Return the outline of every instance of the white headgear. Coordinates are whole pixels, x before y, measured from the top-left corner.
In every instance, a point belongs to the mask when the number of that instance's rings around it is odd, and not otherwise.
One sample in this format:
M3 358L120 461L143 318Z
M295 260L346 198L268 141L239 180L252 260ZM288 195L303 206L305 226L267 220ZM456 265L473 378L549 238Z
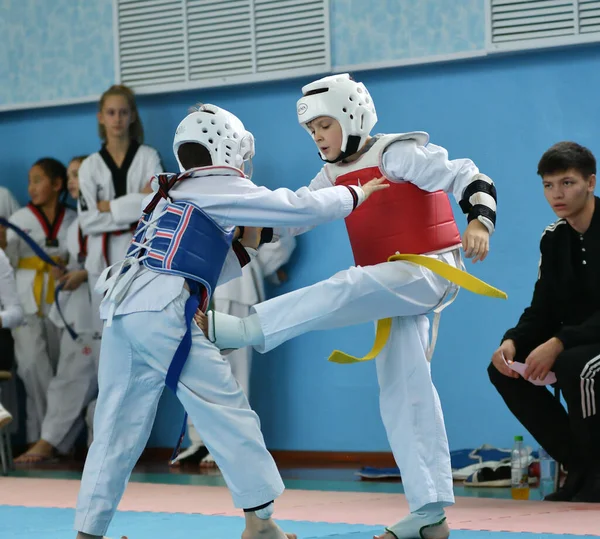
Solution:
M353 81L348 73L324 77L301 88L304 95L297 103L297 113L299 122L310 134L310 130L306 124L320 116L326 116L334 118L340 123L343 136L341 149L342 153L334 162L356 153L363 144L377 121L377 116L374 104L370 95L364 84ZM315 91L319 92L308 96L305 94ZM321 158L326 160L322 153Z
M254 154L254 136L245 129L243 123L233 114L217 106L209 104L202 104L182 120L176 131L173 143L173 150L181 171L185 170L179 161L178 152L179 147L185 143L199 143L209 150L213 166L229 166L244 170L244 163L252 158Z

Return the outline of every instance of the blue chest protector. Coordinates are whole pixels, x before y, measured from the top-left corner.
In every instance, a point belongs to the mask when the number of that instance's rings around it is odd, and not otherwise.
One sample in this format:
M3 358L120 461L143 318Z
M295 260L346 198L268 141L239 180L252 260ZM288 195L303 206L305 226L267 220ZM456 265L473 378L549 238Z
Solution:
M165 383L176 395L178 381L192 346L192 330L191 323L200 303L201 294L204 289L208 301L212 295L232 243L233 233L225 231L198 207L191 202L167 202L161 210L162 215L155 221L152 233L148 233L145 219L140 220L127 254L127 258L142 255L142 264L151 271L184 277L190 290L190 296L185 305L185 315L186 331L174 355L167 372ZM180 436L171 460L176 458L185 434L187 419L186 412Z
M170 202L162 210L163 214L156 222L155 232L150 239L145 237L146 233L143 221L139 223L134 235L134 241L128 251L127 256L134 256L140 244L144 245L145 256L142 262L148 269L161 273L175 275L185 278L189 286L191 281L204 287L208 296L212 296L232 242L233 232L226 232L198 207L188 202Z

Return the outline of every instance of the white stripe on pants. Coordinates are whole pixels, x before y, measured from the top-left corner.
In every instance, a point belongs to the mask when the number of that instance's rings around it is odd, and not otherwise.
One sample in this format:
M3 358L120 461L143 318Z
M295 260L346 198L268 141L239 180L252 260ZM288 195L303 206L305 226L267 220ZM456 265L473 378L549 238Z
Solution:
M597 355L588 361L582 370L581 375L581 389L582 409L583 419L597 414L596 413L595 377L600 371L600 355Z
M151 431L168 366L185 331L183 313L188 292L184 292L161 312L142 312L115 317L111 327L105 327L102 340L99 373L99 392L94 420L94 439L86 460L76 511L75 529L93 535L104 535L113 517L132 470L143 450ZM194 324L192 350L180 377L177 396L196 424L201 426L207 448L214 457L230 490L235 506L239 508L255 507L273 500L283 492L284 486L272 456L266 450L258 419L233 376L229 364Z

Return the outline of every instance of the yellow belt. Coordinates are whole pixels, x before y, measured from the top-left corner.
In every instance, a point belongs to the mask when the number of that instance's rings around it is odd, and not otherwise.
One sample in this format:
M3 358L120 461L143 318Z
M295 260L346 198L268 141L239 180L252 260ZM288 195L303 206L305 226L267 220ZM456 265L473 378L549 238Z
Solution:
M397 261L401 260L413 263L427 268L449 281L476 294L503 299L507 299L507 294L462 270L456 268L438 259L423 255L407 254L397 254L390 257L388 261ZM368 354L360 358L350 355L338 350L334 350L328 359L332 362L346 364L366 361L374 359L382 350L386 344L390 334L392 318L378 319L375 340L372 349Z
M40 258L36 256L32 256L19 259L18 268L21 269L34 270L36 273L34 279L34 284L33 288L35 300L38 307L38 315L42 315L42 300L44 284L44 274L49 273L45 302L50 305L54 302L55 284L54 279L50 271L51 266ZM60 264L62 262L60 257L56 256L51 258Z

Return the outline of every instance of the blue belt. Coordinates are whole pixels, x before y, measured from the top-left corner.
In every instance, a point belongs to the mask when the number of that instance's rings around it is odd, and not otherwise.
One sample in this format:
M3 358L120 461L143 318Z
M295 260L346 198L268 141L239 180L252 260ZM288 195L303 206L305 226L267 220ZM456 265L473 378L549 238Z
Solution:
M186 282L190 290L190 295L186 302L184 309L185 317L186 331L172 359L168 369L165 381L165 385L175 394L177 393L177 387L180 376L189 355L192 344L192 321L200 303L200 286L197 282L186 279ZM171 463L173 463L179 453L186 431L188 414L185 411L183 424L177 444L171 457Z

